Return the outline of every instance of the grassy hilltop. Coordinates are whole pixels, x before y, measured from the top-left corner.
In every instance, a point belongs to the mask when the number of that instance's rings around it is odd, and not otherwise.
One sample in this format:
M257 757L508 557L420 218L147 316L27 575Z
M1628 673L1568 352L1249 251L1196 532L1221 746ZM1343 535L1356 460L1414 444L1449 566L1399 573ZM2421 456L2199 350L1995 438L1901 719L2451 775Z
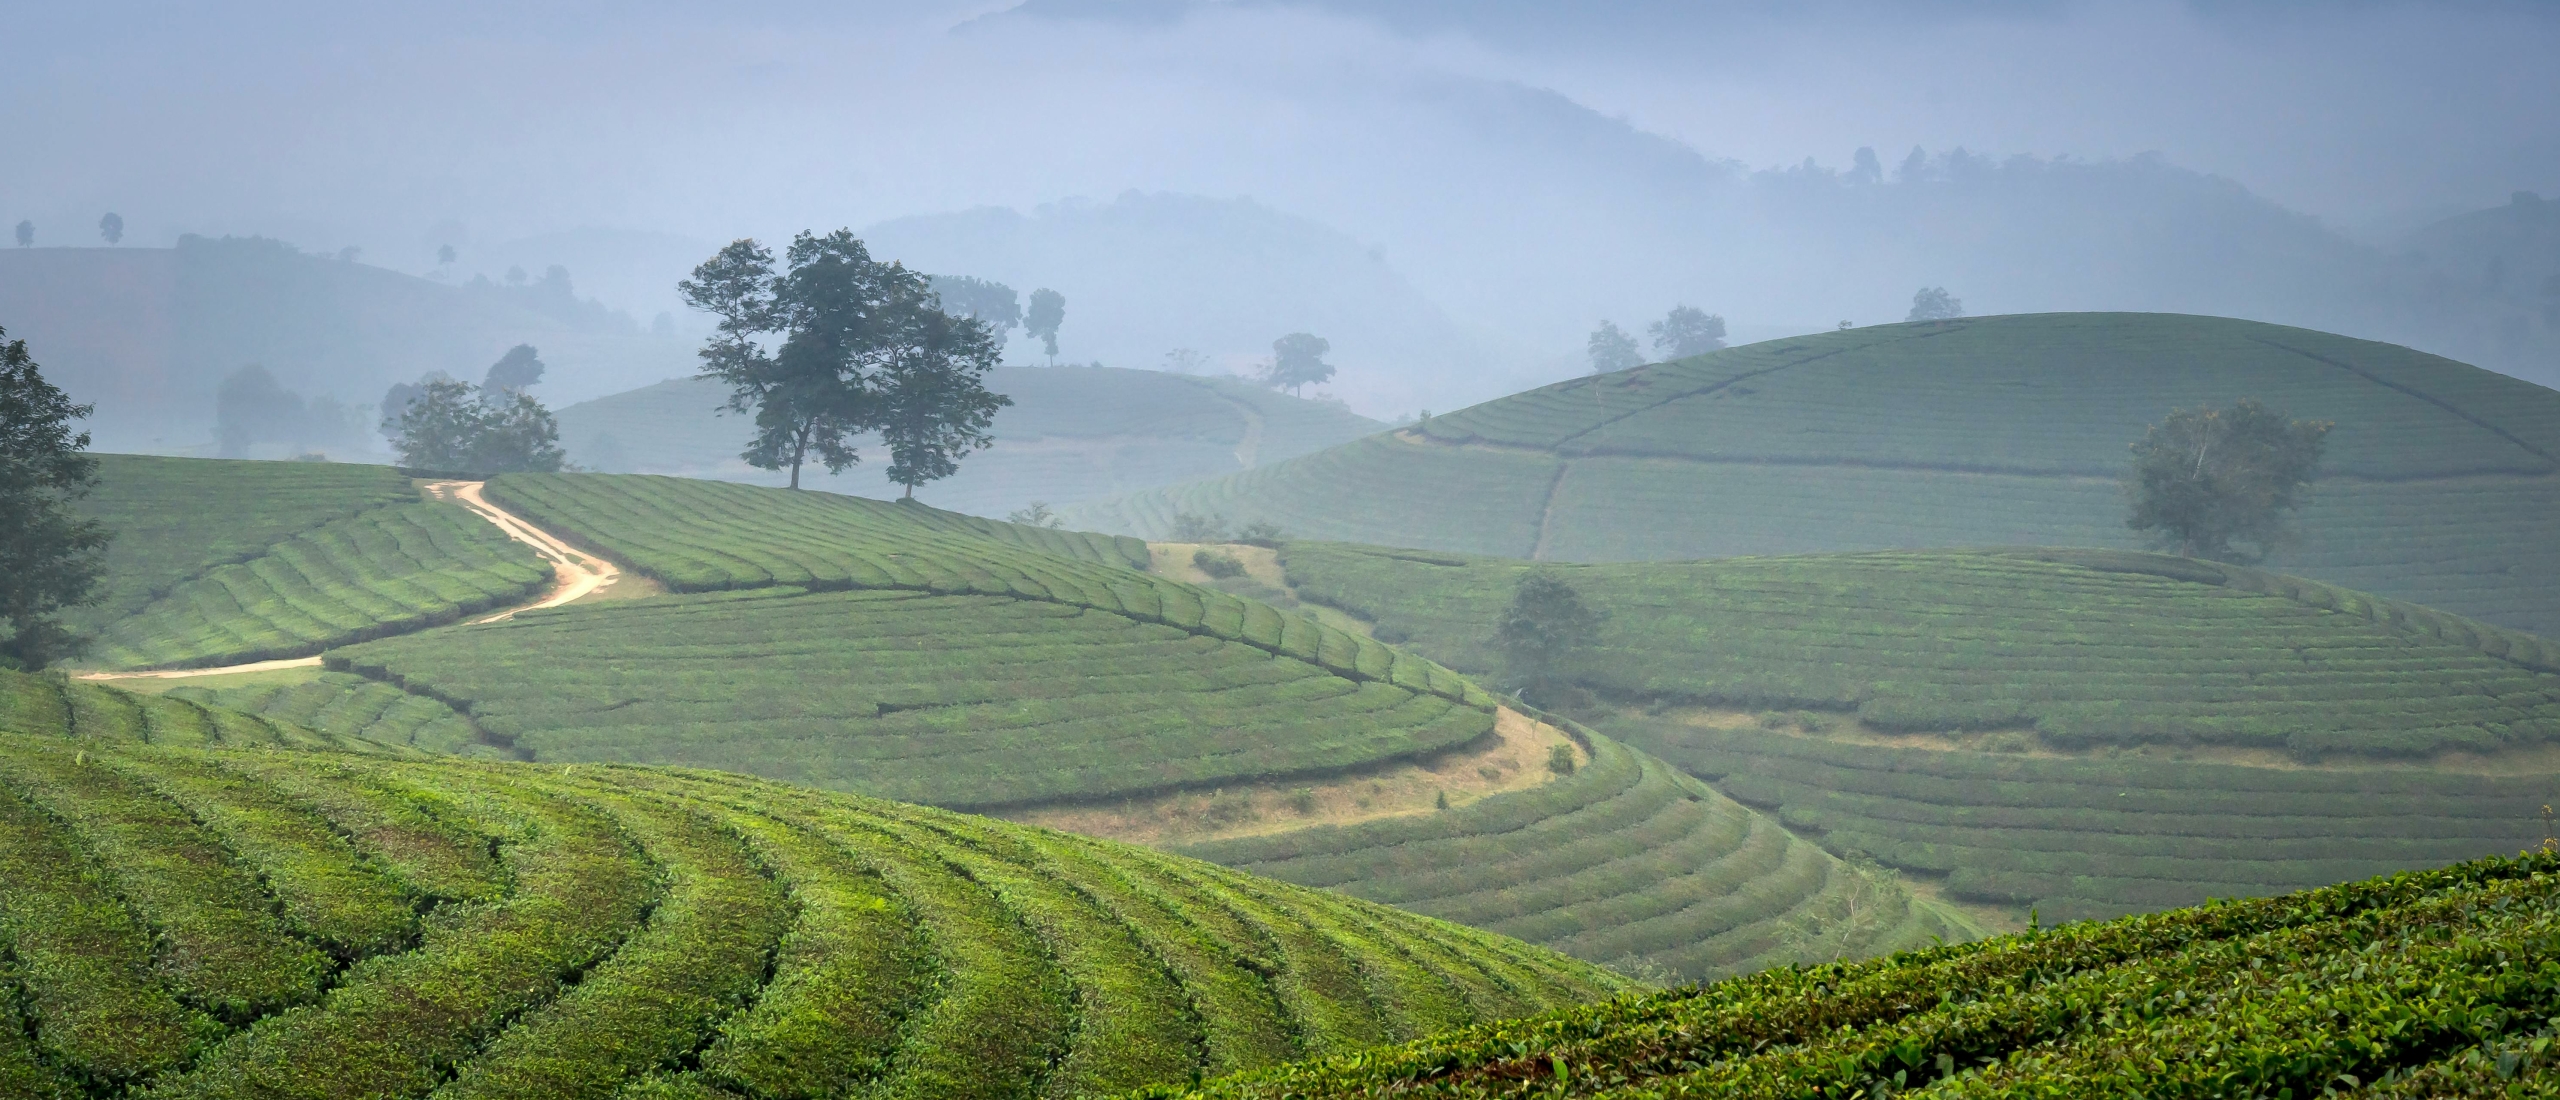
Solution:
M1181 1081L1597 999L1629 984L1610 973L1500 937L1142 849L917 807L707 773L459 761L324 737L243 715L38 677L0 673L0 977L0 1095L37 1098L122 1094L186 1097L544 1096L1078 1096ZM259 745L320 745L357 751L240 751Z
M1296 398L1231 378L1182 375L1159 371L1069 366L1054 368L1004 367L988 373L988 388L1015 401L997 414L991 430L997 445L970 458L957 475L918 490L937 506L984 515L1003 515L1037 501L1057 503L1090 499L1271 464L1380 431L1388 427L1333 404ZM753 431L750 418L716 412L728 395L715 381L678 379L560 409L561 436L575 462L601 471L663 474L780 485L784 475L747 466L738 456ZM876 457L839 475L803 474L811 486L864 496L895 496L902 490L881 476L882 462Z
M2067 916L2096 916L2311 886L2509 850L2544 836L2536 810L2560 791L2560 645L2430 610L2258 570L2127 551L2036 550L1898 552L1547 567L1606 615L1595 640L1557 671L1602 698L1600 728L1679 765L1842 852L1861 851L1894 866L1939 877L1955 895ZM1373 619L1379 633L1472 672L1495 667L1494 626L1527 562L1295 542L1280 554L1297 592Z
M534 552L458 506L425 498L411 480L391 467L101 455L99 486L82 508L112 530L102 603L78 613L77 621L99 639L88 661L105 668L189 667L306 656L343 642L431 625L530 596L548 584L553 572Z
M1467 1029L1404 1046L1242 1075L1194 1090L1155 1089L1144 1095L1215 1098L1446 1097L2125 1097L2548 1097L2560 1091L2552 1053L2560 995L2560 860L2545 852L2308 891L1919 951L1861 964L1790 969Z
M2254 322L2164 314L2045 314L1872 327L1772 341L1532 390L1269 467L1067 509L1072 525L1160 537L1180 512L1269 521L1303 537L1557 561L1678 560L1735 555L2007 544L2135 548L2118 482L2130 444L2171 409L2255 397L2296 417L2335 420L2324 476L2301 518L2304 540L2270 561L2270 567L2546 635L2560 635L2560 540L2551 539L2549 517L2560 510L2560 393L2405 348Z
M836 495L644 476L522 475L493 479L489 498L622 564L637 593L331 648L323 670L264 673L174 687L167 698L243 709L280 721L433 753L548 762L684 764L1080 826L1099 813L1173 831L1163 841L1216 859L1520 936L1640 973L1691 977L1977 934L1967 919L1836 859L1664 764L1595 734L1502 732L1493 697L1437 665L1338 626L1151 571L1145 544ZM1468 859L1475 875L1414 875L1416 860ZM1567 745L1581 768L1558 774L1548 754Z

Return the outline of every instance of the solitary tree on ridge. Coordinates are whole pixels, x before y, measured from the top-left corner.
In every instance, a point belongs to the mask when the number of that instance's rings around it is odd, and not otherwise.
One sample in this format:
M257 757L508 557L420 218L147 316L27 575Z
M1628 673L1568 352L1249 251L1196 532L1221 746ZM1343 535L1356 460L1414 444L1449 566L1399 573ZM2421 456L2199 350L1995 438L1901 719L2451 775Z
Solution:
M1642 364L1641 352L1637 340L1611 321L1603 320L1587 339L1587 350L1593 374L1603 374L1632 368Z
M2231 561L2262 559L2287 537L2286 517L2305 501L2324 449L2331 422L2290 419L2253 399L2243 399L2228 409L2177 409L2132 446L2133 464L2126 483L2131 502L2128 527L2154 535L2186 556ZM2244 554L2234 547L2234 542L2254 543L2254 552Z

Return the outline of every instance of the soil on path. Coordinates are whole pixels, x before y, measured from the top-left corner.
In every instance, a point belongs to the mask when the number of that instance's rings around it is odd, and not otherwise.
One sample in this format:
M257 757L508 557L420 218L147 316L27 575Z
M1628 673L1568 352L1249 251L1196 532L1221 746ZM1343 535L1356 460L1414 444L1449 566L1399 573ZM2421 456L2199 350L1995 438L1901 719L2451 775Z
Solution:
M426 482L420 487L429 497L459 505L486 520L514 540L530 546L554 567L554 584L541 597L471 621L473 626L510 619L520 611L557 607L592 595L622 579L619 568L608 560L580 551L526 520L487 501L483 495L484 481L443 480ZM79 675L82 680L163 679L230 675L319 666L323 657L317 656L202 668L118 672L95 672Z

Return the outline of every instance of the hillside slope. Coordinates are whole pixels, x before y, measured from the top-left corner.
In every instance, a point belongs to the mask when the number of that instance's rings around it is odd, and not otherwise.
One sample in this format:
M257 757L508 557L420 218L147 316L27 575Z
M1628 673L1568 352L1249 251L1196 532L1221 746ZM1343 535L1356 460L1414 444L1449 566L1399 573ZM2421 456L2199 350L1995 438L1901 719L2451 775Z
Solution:
M2555 1089L2551 1018L2560 1001L2560 859L2547 852L2311 891L1925 950L1857 965L1788 969L1459 1031L1402 1047L1252 1073L1191 1090L1153 1089L1145 1095L1235 1098L1617 1096L1929 1097L2172 1096L2549 1097Z
M2538 638L2297 578L2158 555L2090 550L1925 551L1571 566L1294 542L1281 553L1300 598L1323 599L1376 621L1378 633L1471 671L1493 667L1488 641L1520 575L1543 567L1605 615L1596 640L1557 671L1614 704L1600 727L1821 838L1823 845L1945 880L1955 895L2067 916L2095 916L2310 886L2514 849L2543 835L2536 811L2560 784L2560 648Z
M2336 421L2324 475L2301 518L2302 541L2269 560L2270 567L2530 631L2560 635L2560 547L2547 518L2560 510L2560 393L2404 348L2253 322L2163 314L2048 314L1853 329L1775 341L1544 387L1269 467L1067 509L1070 525L1157 537L1180 511L1273 522L1304 537L1558 561L1675 560L1748 554L2010 544L2139 547L2123 525L2125 448L2171 409L2255 397L2296 416Z
M954 1097L1089 1095L1319 1055L1608 996L1628 983L1596 968L1481 932L1139 849L955 814L711 774L180 747L151 736L28 719L51 681L3 675L0 682L0 912L12 997L0 1004L0 1086L9 1096L68 1097L126 1088L201 1097L614 1096L619 1088L678 1095L817 1096L859 1091Z
M75 613L72 621L97 639L87 662L112 669L201 666L313 655L334 644L429 626L528 597L550 582L553 568L533 551L457 505L428 499L400 471L382 466L101 455L99 486L80 508L111 530L102 603Z
M1296 398L1230 378L1096 367L1005 368L989 372L987 388L1015 401L997 414L991 430L997 445L964 459L958 475L920 488L919 496L941 507L983 515L1002 515L1037 501L1055 504L1095 498L1266 465L1352 440L1387 428L1338 405ZM786 484L786 473L754 469L738 458L752 432L752 418L718 412L728 394L717 382L686 378L587 401L558 411L562 438L574 462L602 472L664 474L772 485ZM896 496L903 490L884 479L885 452L867 446L864 463L837 475L805 470L802 484L853 495Z

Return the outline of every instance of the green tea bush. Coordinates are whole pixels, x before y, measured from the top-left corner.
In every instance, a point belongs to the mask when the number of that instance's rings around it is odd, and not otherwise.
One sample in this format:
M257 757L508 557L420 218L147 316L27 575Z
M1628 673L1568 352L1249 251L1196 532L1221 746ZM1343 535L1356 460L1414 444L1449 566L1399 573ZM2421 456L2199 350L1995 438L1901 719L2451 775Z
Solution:
M1612 996L1629 984L1599 968L1468 929L1129 846L721 773L454 760L380 746L373 754L157 746L127 727L75 727L64 708L0 706L0 932L13 1026L0 1032L0 1081L19 1094L322 1098L394 1095L967 1096L1099 1094L1252 1067ZM11 690L40 678L0 675Z
M1413 1044L1230 1077L1190 1091L1161 1087L1142 1095L1219 1097L1876 1096L1914 1092L1945 1096L2534 1095L2549 1082L2518 1074L2539 1059L2560 1000L2560 860L2546 853L2398 875L2289 895L2060 928L1848 964L1792 968L1457 1031ZM2539 1083L2518 1092L2503 1091L2505 1081Z

